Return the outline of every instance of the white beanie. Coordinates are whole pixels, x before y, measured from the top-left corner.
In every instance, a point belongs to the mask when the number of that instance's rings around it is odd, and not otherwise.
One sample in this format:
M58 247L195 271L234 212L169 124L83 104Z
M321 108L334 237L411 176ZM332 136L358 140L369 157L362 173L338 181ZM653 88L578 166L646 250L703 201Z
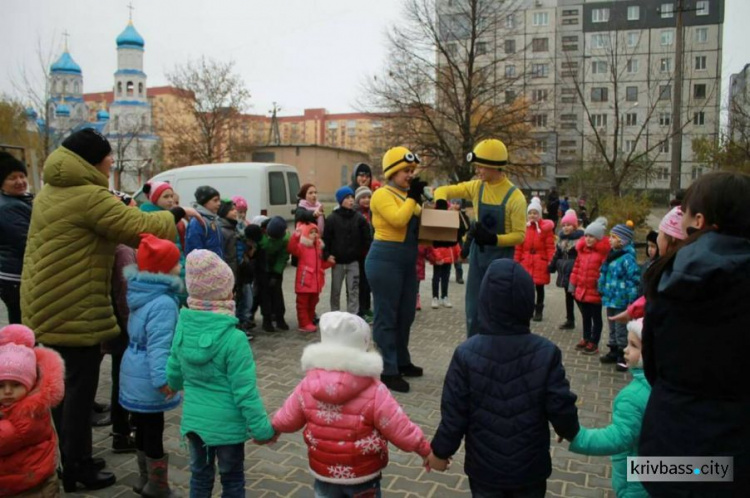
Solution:
M270 219L266 216L262 215L257 215L251 220L250 224L260 226L267 220Z
M532 210L536 210L541 216L543 213L543 211L540 198L536 196L534 197L533 197L527 208L527 214Z
M371 330L369 325L359 316L350 313L337 311L335 312L328 312L321 315L319 324L321 336L321 342L325 344L333 344L358 349L365 352L369 347L371 342Z
M627 324L627 328L628 332L632 332L635 335L642 340L643 317L638 319L632 320Z

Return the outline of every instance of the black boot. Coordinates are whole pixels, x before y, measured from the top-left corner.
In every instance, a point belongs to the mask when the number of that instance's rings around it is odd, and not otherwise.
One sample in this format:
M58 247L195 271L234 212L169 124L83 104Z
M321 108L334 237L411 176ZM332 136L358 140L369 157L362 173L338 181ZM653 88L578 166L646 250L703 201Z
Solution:
M116 481L114 473L99 470L92 466L90 461L86 462L79 462L76 464L66 464L63 470L63 488L66 493L71 493L76 491L77 483L81 483L86 489L93 490L102 489L114 485Z
M136 451L136 446L134 438L129 434L113 434L112 451L117 454L122 453L132 453Z
M604 364L613 364L617 362L618 356L618 348L615 346L609 346L609 352L604 355L600 357L600 362Z
M407 381L404 380L401 375L381 375L381 380L390 390L404 393L409 392L410 387Z
M274 326L273 322L269 319L264 318L263 321L262 325L262 329L266 332L276 332L276 328Z
M566 320L564 323L559 326L560 331L561 330L571 330L575 329L575 325L574 321L570 320Z
M287 331L291 329L290 328L289 325L285 322L284 318L281 318L276 320L276 328L283 331Z
M410 363L409 365L403 366L399 366L399 372L401 376L408 377L419 377L423 376L423 368Z
M537 322L541 322L543 319L543 313L544 305L542 304L536 304L535 309L533 317L533 321Z

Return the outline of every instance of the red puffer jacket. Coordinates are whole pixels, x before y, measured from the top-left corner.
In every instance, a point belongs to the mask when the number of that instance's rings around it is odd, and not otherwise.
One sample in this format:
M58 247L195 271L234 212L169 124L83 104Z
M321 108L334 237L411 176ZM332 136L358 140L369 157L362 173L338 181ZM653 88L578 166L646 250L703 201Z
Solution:
M550 220L544 219L537 223L533 223L527 226L525 238L523 244L515 247L515 261L521 264L526 271L531 275L535 285L545 285L550 283L549 264L554 255L555 251L554 222Z
M304 427L303 437L308 447L309 466L315 478L327 482L350 485L366 482L375 478L388 463L388 442L404 451L415 452L424 458L431 452L430 446L421 429L411 421L379 377L382 370L382 359L378 353L359 351L353 348L319 343L305 347L301 362L306 372L305 377L274 416L272 423L275 430L283 433L294 432Z
M318 237L313 243L310 237L310 231L317 230L317 226L309 223L301 223L290 239L287 248L289 253L295 256L298 260L295 284L295 293L321 293L325 282L325 269L335 266L322 258L323 252L322 243Z
M451 247L437 247L439 248L432 247L428 249L427 258L433 265L438 262L451 265L455 263L460 257L460 248L458 244Z
M586 303L601 304L601 297L598 291L598 283L601 266L605 261L610 250L610 242L608 236L599 241L592 247L587 247L584 236L576 243L576 249L578 254L570 278L570 285L575 288L574 295L575 300Z
M0 496L14 496L37 486L47 479L56 471L58 441L52 423L50 409L62 401L64 394L64 364L59 354L52 350L38 347L33 349L37 357L38 381L26 397L9 407L0 408Z

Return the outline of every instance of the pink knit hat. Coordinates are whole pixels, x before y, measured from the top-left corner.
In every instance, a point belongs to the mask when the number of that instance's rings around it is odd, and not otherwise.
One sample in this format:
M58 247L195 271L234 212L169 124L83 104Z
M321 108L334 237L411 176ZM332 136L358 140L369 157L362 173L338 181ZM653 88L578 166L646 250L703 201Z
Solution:
M577 228L578 226L578 216L575 210L569 208L564 214L561 220L561 224L568 224L572 225Z
M224 301L231 297L234 286L234 277L231 269L220 257L210 250L194 250L187 255L186 262L186 284L189 297L204 301Z
M19 382L29 391L37 381L37 373L36 356L33 349L35 342L34 334L32 330L22 325L9 325L0 330L0 380L10 380Z
M248 209L248 204L245 198L241 196L237 195L231 198L235 206L238 211L247 211Z
M660 223L659 230L668 235L679 240L684 240L686 236L682 229L682 222L683 214L680 207L676 206L666 214Z
M165 191L173 188L170 184L166 182L154 181L156 182L149 182L150 190L148 193L148 197L152 204L156 204L158 200Z

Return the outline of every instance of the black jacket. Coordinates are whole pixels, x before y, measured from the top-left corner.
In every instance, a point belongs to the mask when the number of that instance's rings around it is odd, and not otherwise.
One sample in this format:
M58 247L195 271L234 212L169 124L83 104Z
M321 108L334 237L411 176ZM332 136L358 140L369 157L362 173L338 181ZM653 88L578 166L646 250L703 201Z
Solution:
M571 392L561 360L561 350L547 339L530 333L529 325L534 307L534 285L528 273L514 260L501 259L492 262L481 285L479 307L479 333L457 347L445 378L441 406L442 419L431 445L436 456L443 458L451 457L459 448L462 438L466 438L465 472L472 479L491 486L512 488L547 479L551 471L549 422L553 425L556 432L571 441L579 431L575 394Z
M653 388L644 416L639 446L639 456L675 455L684 456L734 456L734 484L704 483L698 489L695 484L643 482L645 489L654 496L686 496L691 491L705 493L690 496L750 496L750 370L747 365L750 349L750 315L748 309L750 290L750 240L711 232L679 250L671 264L661 276L656 295L648 298L643 333L643 355L645 375Z
M577 255L576 244L579 239L584 236L583 230L577 229L567 235L560 231L558 235L558 240L555 253L549 266L550 273L557 272L556 285L567 290L568 289L570 277L574 266Z
M372 240L369 224L362 214L351 209L345 209L340 207L332 212L326 219L323 237L324 246L322 258L326 259L333 254L336 260L336 264L347 264L358 261L366 254Z
M349 186L355 192L360 186L357 181L357 177L360 172L367 173L370 177L370 183L368 186L368 188L372 189L372 169L368 164L364 163L358 163L355 167L352 173L351 182Z
M20 197L10 196L0 192L0 279L20 282L28 232L32 209L32 194L27 194Z

